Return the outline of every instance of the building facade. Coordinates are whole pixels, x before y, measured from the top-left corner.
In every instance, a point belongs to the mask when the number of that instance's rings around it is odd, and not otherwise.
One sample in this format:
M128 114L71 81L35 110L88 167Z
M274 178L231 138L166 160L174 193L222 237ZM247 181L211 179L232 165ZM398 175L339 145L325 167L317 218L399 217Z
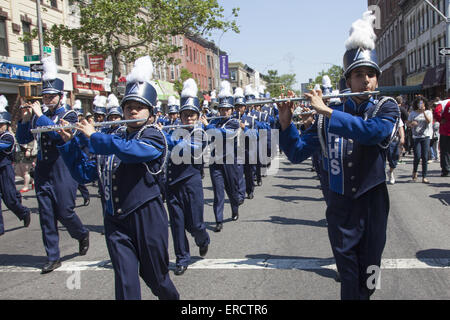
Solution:
M413 0L403 0L399 1L387 0L368 0L368 8L374 10L377 18L375 31L377 35L376 48L380 66L383 72L379 80L380 87L388 88L394 93L415 94L420 93L432 98L436 96L446 96L445 79L445 58L439 55L438 47L445 47L446 41L446 24L443 18L434 11L425 1ZM447 15L448 0L430 0L440 11Z

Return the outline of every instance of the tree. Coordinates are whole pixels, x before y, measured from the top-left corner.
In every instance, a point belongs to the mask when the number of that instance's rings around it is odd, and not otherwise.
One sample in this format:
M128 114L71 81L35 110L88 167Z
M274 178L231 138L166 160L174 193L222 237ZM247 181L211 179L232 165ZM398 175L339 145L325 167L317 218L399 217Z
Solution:
M312 88L310 89L313 89L315 84L323 85L322 84L322 79L324 75L328 75L331 81L332 86L334 90L339 90L339 82L343 75L343 68L339 66L335 65L334 64L331 68L326 71L321 71L312 84Z
M271 93L271 97L277 97L281 95L281 88L284 88L285 91L290 90L295 91L293 88L296 82L295 78L296 74L290 74L278 75L278 70L268 70L268 74L262 76L263 80L267 82L266 90Z
M175 81L174 84L174 90L177 91L180 96L183 89L183 82L190 78L193 78L193 76L186 68L182 68L180 72L180 80Z
M172 43L172 36L188 34L209 35L213 29L240 33L235 21L226 21L223 14L224 10L215 0L83 0L75 1L80 11L80 27L74 28L61 24L52 26L44 35L44 42L58 46L62 44L68 47L75 47L92 55L110 56L112 60L112 79L111 90L117 95L117 82L120 59L124 59L127 62L133 62L137 57L147 54L151 56L154 63L176 63L170 54L176 52L182 48ZM32 33L24 36L21 40L28 41L38 35L36 28ZM232 16L237 17L239 9L235 7L232 11Z

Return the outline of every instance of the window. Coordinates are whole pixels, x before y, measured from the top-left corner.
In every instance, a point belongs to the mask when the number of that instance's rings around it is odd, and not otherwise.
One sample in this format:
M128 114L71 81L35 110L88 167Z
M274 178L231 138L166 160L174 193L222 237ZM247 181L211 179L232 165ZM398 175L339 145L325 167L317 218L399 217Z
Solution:
M173 65L171 65L170 68L171 76L171 80L174 80L175 78L175 69Z
M52 8L57 8L57 0L51 0L50 3L50 4Z
M207 62L208 68L211 68L211 60L209 55L207 55Z
M7 33L6 22L4 19L0 19L0 55L4 56L8 56L8 48Z
M237 75L236 70L230 70L230 77L231 81L236 81L237 79Z
M186 58L188 62L189 60L189 54L188 47L186 44L186 51L185 49L186 53Z
M32 42L30 41L26 42L24 42L24 51L25 55L32 55ZM25 33L29 33L31 32L30 23L24 22L22 22L22 28L24 35Z
M55 61L57 65L62 66L62 62L61 47L59 46L57 47L55 47Z

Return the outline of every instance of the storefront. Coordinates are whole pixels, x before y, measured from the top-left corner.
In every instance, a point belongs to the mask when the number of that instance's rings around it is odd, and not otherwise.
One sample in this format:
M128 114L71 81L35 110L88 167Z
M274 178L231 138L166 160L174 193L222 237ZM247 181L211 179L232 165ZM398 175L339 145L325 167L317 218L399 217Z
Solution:
M423 88L425 92L426 97L433 99L436 97L440 97L442 99L446 97L445 90L446 92L446 84L445 80L446 72L445 64L441 64L432 68L427 71L423 81Z
M109 92L111 91L110 86L110 80L106 78L94 76L87 75L78 73L73 73L72 76L74 101L76 100L80 100L82 104L83 112L92 112L93 104L94 99L96 95L101 95L108 96Z
M26 66L18 65L2 62L0 62L0 94L5 96L7 99L10 107L15 105L18 97L19 90L19 86L25 83L30 82L41 82L41 74L38 72L34 72L30 70L30 67Z

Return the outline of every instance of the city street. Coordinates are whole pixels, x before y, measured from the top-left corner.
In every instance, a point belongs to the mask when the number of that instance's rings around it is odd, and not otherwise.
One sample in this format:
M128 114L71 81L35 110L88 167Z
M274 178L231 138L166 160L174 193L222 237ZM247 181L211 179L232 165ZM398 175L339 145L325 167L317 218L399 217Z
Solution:
M336 281L336 270L328 238L324 201L309 160L299 165L291 165L284 156L280 156L278 173L263 178L263 185L256 188L254 200L247 200L240 208L239 221L231 221L231 209L226 199L224 229L219 233L213 232L215 224L212 206L213 197L209 169L205 168L204 188L205 196L205 219L211 239L208 255L201 259L192 237L188 235L191 247L192 263L183 276L173 275L175 257L169 233L170 275L182 299L197 300L295 300L340 299L340 283ZM439 162L429 163L429 185L409 182L412 169L412 156L407 156L396 170L397 183L389 186L391 205L388 227L387 245L384 251L379 288L371 298L378 300L427 299L450 299L450 178L440 177ZM76 211L90 232L90 248L86 256L78 256L78 241L71 239L64 227L60 226L60 245L63 267L42 276L40 270L46 259L37 212L37 203L34 191L23 194L24 203L33 210L31 225L27 228L2 204L6 233L0 237L0 299L78 299L97 300L114 299L114 277L102 232L102 213L96 187L89 185L91 200L89 207L82 206L83 201L78 192ZM155 299L148 287L141 281L143 299ZM22 186L18 180L17 189Z

